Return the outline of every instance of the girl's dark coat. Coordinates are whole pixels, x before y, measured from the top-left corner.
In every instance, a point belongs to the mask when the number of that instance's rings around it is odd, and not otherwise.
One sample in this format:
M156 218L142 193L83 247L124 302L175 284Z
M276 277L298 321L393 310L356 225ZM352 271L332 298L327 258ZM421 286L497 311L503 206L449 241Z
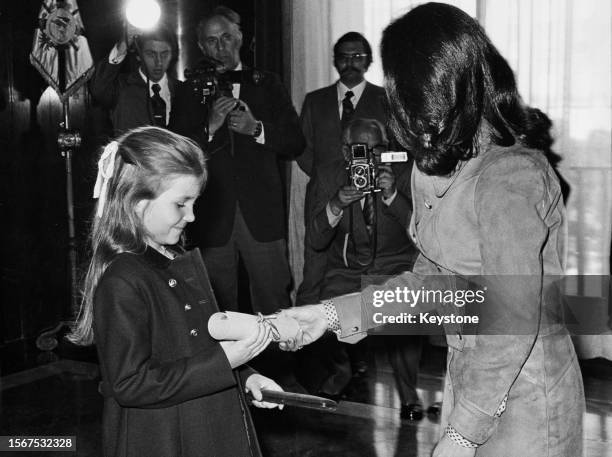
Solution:
M205 267L197 250L182 254L170 260L150 248L140 255L125 253L118 256L104 274L97 288L94 301L94 328L102 375L102 391L105 397L103 419L104 455L108 457L197 457L260 457L260 452L242 386L253 370L246 368L232 370L220 344L211 338L207 329L208 318L218 310Z

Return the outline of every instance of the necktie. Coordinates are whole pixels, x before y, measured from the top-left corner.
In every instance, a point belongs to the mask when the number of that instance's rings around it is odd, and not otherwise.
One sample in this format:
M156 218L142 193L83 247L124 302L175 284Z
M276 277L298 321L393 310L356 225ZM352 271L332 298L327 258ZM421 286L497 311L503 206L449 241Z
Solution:
M153 111L154 125L161 127L166 127L166 104L160 95L161 88L159 84L153 84L151 88L155 94L151 97L152 111Z
M342 116L341 120L342 130L344 130L353 117L354 107L351 101L351 97L355 94L350 90L345 93L345 97L342 101Z
M375 207L375 199L374 194L371 192L365 195L365 197L363 209L363 213L367 231L371 238L375 223L376 208Z

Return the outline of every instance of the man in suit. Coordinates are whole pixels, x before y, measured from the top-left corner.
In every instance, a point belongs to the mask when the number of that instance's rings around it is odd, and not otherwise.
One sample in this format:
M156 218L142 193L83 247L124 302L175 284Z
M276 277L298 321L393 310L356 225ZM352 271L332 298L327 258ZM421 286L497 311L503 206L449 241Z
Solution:
M303 104L300 120L306 141L305 151L297 160L298 164L311 179L307 187L304 205L304 214L308 214L312 199L312 184L318 170L327 164L342 158L342 133L347 124L354 118L369 118L376 119L386 125L385 102L385 89L365 81L365 74L372 62L372 49L366 38L358 32L351 31L345 34L338 39L333 48L333 64L340 78L333 84L307 94ZM305 304L314 302L318 299L327 259L325 253L315 251L306 232L304 243L304 256L303 279L297 291L296 304ZM349 348L355 373L364 373L367 369L367 341Z
M163 26L151 31L137 35L129 30L122 39L115 44L108 57L100 61L97 65L89 87L94 100L109 111L114 136L133 128L146 125L155 125L183 133L192 127L184 124L192 122L186 114L192 111L195 104L186 87L182 82L168 75L168 71L176 56L176 36ZM128 73L122 72L130 44L127 37L135 42L137 52L138 68Z
M299 126L297 114L286 90L276 74L250 69L242 65L239 52L242 44L239 15L231 9L221 6L200 21L197 29L199 46L206 58L215 64L217 72L242 71L241 83L232 84L232 93L223 94L213 101L209 111L207 144L209 176L206 188L195 209L196 221L192 225L191 236L201 249L210 274L213 288L221 309L238 311L237 292L238 263L241 258L248 273L253 311L268 314L290 305L289 291L291 283L286 244L285 196L278 159L292 158L303 152L304 142Z
M381 281L381 276L392 275L411 270L419 252L408 236L407 229L412 212L411 195L411 163L378 164L377 169L376 184L380 192L365 193L348 180L347 167L351 154L351 146L364 145L377 156L388 150L389 143L383 124L374 119L357 119L352 120L345 129L342 148L343 158L336 159L320 167L312 182L312 201L307 218L307 233L314 250L326 254L326 265L317 302L336 296L361 291L363 280L374 282ZM401 418L417 420L422 418L422 408L416 390L418 368L421 350L421 336L384 336L385 341L402 403ZM327 369L327 377L321 380L318 389L322 394L337 396L350 381L351 371L343 344L331 338L313 349Z
M364 36L357 32L348 32L338 39L333 48L334 59L333 63L339 75L339 80L333 84L307 94L303 104L300 120L306 143L305 151L297 160L300 167L312 179L307 188L304 214L308 214L308 208L311 203L312 180L322 166L338 159L342 159L342 130L354 118L374 118L386 125L385 102L385 93L383 88L365 81L365 74L372 61L372 52L370 44ZM325 269L325 256L315 253L307 237L305 243L303 281L297 293L297 304L312 303L318 296L322 277L320 273Z

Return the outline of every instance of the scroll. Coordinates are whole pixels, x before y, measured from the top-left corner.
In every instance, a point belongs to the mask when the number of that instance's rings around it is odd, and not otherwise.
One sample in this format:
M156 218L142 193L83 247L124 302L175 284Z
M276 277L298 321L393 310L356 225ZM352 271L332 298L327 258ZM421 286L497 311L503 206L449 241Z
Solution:
M295 338L301 331L298 323L294 319L287 316L283 313L277 313L265 316L260 313L258 315L254 315L230 311L214 313L208 321L208 329L211 336L218 340L239 340L247 338L257 331L257 327L262 324L270 327L272 335L273 341L278 342L286 341L291 338Z

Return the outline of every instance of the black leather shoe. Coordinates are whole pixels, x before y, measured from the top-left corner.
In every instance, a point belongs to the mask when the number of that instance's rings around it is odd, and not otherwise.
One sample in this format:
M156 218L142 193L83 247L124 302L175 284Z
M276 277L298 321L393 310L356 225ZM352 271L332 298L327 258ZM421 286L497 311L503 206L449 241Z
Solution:
M400 417L402 419L414 421L419 421L423 419L423 407L419 404L412 403L410 404L401 406Z

